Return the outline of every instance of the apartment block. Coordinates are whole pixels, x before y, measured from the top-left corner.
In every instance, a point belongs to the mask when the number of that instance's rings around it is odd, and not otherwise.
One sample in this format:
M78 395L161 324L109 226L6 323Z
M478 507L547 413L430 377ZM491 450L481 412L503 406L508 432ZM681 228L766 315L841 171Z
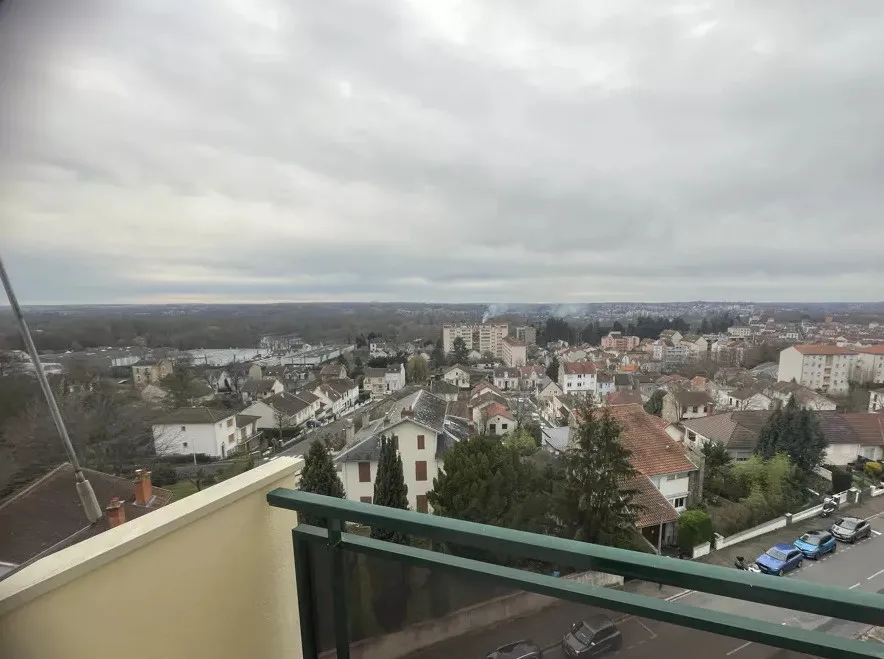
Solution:
M447 324L443 326L443 348L446 354L454 351L454 341L458 338L462 338L468 350L475 350L481 353L490 353L497 359L503 359L503 338L508 336L508 323L489 322L478 324Z
M792 381L814 390L833 395L842 395L848 393L850 382L858 378L858 354L854 350L834 345L797 345L784 349L780 354L778 372L778 381Z
M529 325L525 326L516 327L513 333L515 337L529 346L532 345L536 345L536 337L537 333L535 327Z
M510 367L520 367L525 365L527 361L527 347L525 342L516 338L507 336L503 338L501 342L502 352L502 358L505 364Z
M601 339L601 348L627 351L637 349L641 340L638 336L625 336L619 331L611 331L609 334Z

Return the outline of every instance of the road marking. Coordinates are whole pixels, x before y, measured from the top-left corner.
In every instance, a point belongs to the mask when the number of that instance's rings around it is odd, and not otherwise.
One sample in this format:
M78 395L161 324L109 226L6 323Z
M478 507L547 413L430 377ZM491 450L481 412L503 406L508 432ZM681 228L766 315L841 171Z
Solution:
M861 585L861 581L860 583L857 583L849 587L849 589L853 589L859 587Z
M873 533L877 536L883 535L882 534L880 531L876 530L873 529L872 532Z
M651 636L651 640L652 640L657 637L656 633L655 633L646 626L640 619L636 619L636 620Z
M882 569L868 577L867 576L867 580L870 580L879 575L883 573L884 573L884 569Z
M726 653L726 657L736 653L752 644L752 642L747 642L730 651Z
M691 594L696 591L690 590L685 590L666 598L665 601L670 601L668 602L676 601Z

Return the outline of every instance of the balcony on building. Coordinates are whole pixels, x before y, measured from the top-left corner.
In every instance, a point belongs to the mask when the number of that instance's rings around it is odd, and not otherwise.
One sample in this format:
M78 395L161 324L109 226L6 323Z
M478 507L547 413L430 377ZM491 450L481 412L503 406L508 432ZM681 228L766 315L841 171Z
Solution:
M0 581L0 657L19 659L150 659L177 657L223 659L289 659L338 656L371 659L453 656L445 648L454 641L458 657L485 656L510 638L498 638L501 621L524 618L524 634L559 634L559 630L533 630L531 612L565 601L574 607L600 607L639 633L645 620L653 622L645 647L655 648L664 628L671 633L701 634L716 651L686 645L679 654L731 657L727 648L748 648L746 659L770 656L881 657L883 645L723 612L711 611L613 586L625 579L714 593L766 607L779 607L871 625L884 624L882 595L822 586L793 579L766 577L708 565L320 496L296 491L302 460L282 456L207 489L38 560ZM408 533L413 542L407 546L368 537L372 526ZM561 656L560 640L549 646L545 658ZM298 524L298 516L311 515L321 526ZM484 561L490 556L516 558L505 563ZM661 645L655 656L672 656ZM623 658L635 651L623 645ZM578 620L560 620L566 628Z

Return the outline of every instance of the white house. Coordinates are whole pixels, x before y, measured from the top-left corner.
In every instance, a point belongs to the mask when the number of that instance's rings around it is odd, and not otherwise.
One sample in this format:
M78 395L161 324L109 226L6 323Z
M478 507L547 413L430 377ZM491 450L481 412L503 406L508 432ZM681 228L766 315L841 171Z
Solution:
M325 408L326 412L332 415L339 415L352 408L358 402L359 391L358 384L347 378L334 378L321 383L311 390L312 394L318 397Z
M501 436L513 431L516 429L517 425L516 419L512 412L504 405L498 402L494 402L482 409L481 413L480 430L482 433Z
M793 380L802 385L817 391L833 395L843 395L848 393L851 380L858 378L855 372L858 362L857 353L850 349L833 345L797 345L784 349L779 355L778 381L788 382Z
M506 336L501 341L502 355L503 363L510 367L517 367L524 366L527 361L527 343L512 336Z
M258 417L254 415L233 413L229 411L202 407L181 408L169 413L152 426L155 451L159 455L168 454L187 455L200 453L215 457L224 458L241 443L247 442L256 434Z
M596 379L597 386L596 387L596 400L604 400L607 395L615 390L614 376L606 374L597 374Z
M503 391L520 389L520 371L516 368L496 368L493 375L494 381L494 385L499 389Z
M535 391L543 381L547 379L546 370L542 366L534 364L519 367L520 383L522 389L528 391Z
M560 363L558 383L564 394L595 394L597 387L596 368L592 362L569 362L567 363Z
M285 391L285 387L279 379L270 377L258 379L250 379L243 383L241 389L243 397L246 402L263 399Z
M835 411L838 405L833 401L818 393L804 386L794 382L777 382L772 385L764 389L764 393L774 401L779 401L780 404L786 404L794 397L797 403L806 409L818 411Z
M313 417L318 407L318 397L315 406L289 392L283 392L261 400L257 401L243 410L243 414L253 415L257 417L257 427L261 429L278 428L281 421L283 427L290 427L300 425Z
M397 392L404 388L406 384L406 376L404 364L401 363L390 365L385 369L385 381L388 392Z
M469 371L466 367L459 365L454 365L445 370L442 376L444 380L462 389L470 389L470 376Z
M385 396L388 392L387 387L386 372L386 368L369 367L364 368L363 389L370 392L372 398Z
M468 424L445 417L448 402L424 390L419 390L394 403L385 416L359 431L353 446L336 458L347 499L371 503L374 493L374 483L377 473L381 437L395 438L402 461L410 508L419 512L431 512L426 495L433 487L433 481L442 466L444 453L457 442L467 438L470 434Z

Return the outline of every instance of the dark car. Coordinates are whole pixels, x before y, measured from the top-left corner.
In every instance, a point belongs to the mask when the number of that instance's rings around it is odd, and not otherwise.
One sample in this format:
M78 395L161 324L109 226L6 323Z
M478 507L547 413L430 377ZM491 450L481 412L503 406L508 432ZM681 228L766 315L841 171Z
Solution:
M562 639L561 646L566 656L575 657L595 657L607 652L619 650L622 646L622 635L614 622L606 616L598 615L573 624L571 629Z
M531 640L521 640L500 647L494 651L487 655L487 659L541 659L542 655L541 648Z
M852 517L846 517L841 519L836 520L830 529L831 533L839 540L851 543L867 538L871 536L871 526L866 520Z

